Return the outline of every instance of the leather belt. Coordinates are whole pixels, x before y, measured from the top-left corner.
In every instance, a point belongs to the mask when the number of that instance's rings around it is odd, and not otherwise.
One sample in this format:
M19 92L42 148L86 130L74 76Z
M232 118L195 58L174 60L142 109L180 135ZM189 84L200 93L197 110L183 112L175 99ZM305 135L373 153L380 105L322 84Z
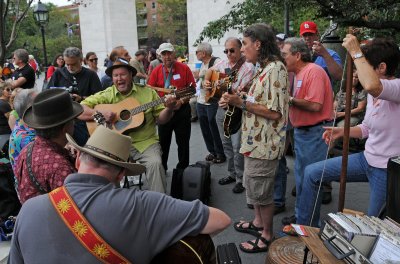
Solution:
M308 130L313 127L321 125L327 124L332 122L332 120L326 120L322 121L318 123L313 125L303 126L297 127L297 129L306 130Z

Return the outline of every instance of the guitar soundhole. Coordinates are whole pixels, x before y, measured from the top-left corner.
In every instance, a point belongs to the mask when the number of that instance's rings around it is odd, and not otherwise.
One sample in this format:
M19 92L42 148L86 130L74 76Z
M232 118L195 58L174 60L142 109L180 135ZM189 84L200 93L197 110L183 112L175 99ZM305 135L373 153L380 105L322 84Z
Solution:
M125 121L127 121L131 118L131 114L129 110L124 110L120 112L120 120Z

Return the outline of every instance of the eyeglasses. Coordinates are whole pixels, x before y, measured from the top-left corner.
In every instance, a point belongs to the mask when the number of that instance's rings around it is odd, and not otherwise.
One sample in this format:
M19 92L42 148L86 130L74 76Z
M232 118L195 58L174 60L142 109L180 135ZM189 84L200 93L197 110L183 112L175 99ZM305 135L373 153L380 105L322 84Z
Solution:
M59 58L56 59L58 60L65 60L61 57Z
M197 54L202 51L198 50L195 52Z
M90 62L95 62L96 61L97 63L98 59L99 58L92 58L94 59L89 59Z
M223 52L226 54L230 53L234 53L235 51L235 49L233 48L229 49L225 49Z

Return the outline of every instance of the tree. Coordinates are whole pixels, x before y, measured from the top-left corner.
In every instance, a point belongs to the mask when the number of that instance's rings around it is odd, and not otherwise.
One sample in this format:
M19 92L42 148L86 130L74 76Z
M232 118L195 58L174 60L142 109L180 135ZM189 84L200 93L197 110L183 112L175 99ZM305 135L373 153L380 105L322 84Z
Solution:
M6 54L7 51L17 38L20 27L21 22L25 19L33 0L0 0L0 61L0 65L3 65Z
M372 35L378 34L376 30L392 36L399 34L400 24L400 2L397 0L365 0L361 1L343 0L272 0L268 1L264 0L246 0L233 6L229 13L214 21L209 22L196 41L196 43L202 42L205 38L210 39L219 39L230 29L236 29L241 30L250 25L257 22L265 22L270 24L280 31L283 31L283 21L284 17L283 13L285 1L289 4L291 17L294 27L292 32L296 34L301 21L310 20L316 21L320 28L325 28L331 19L342 26L349 26L364 27L372 29L368 32Z
M157 0L157 15L160 16L161 22L153 26L148 26L148 31L149 35L154 35L161 38L166 40L168 39L174 44L185 46L187 46L187 41L188 37L187 32L187 11L186 0Z

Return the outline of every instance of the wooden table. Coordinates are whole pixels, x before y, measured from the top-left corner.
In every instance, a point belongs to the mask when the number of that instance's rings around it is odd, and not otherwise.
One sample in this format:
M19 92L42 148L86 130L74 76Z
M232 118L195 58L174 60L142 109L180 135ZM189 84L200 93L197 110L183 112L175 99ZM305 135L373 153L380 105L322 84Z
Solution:
M322 241L318 235L319 231L319 228L315 228L307 226L304 226L307 233L308 233L308 237L301 236L300 238L303 243L304 243L306 248L304 256L303 263L307 263L307 258L309 250L312 254L314 256L318 259L318 263L325 264L329 264L346 263L343 261L338 259L332 255L324 245Z

